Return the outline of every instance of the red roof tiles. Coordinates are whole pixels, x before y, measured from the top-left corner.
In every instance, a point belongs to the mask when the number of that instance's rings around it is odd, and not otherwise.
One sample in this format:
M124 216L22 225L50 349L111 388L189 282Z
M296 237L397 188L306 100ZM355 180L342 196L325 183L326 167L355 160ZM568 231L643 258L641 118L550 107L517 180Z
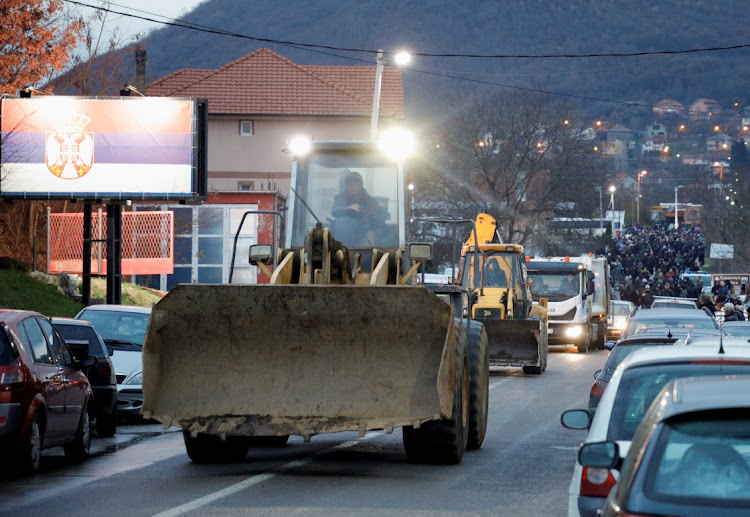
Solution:
M183 69L154 82L147 87L148 94L158 96L186 96L207 98L210 113L221 114L356 116L367 116L371 115L375 73L375 66L309 66L299 65L266 48L261 48L216 70ZM386 67L383 73L380 104L380 116L403 117L403 91L401 70L394 68Z

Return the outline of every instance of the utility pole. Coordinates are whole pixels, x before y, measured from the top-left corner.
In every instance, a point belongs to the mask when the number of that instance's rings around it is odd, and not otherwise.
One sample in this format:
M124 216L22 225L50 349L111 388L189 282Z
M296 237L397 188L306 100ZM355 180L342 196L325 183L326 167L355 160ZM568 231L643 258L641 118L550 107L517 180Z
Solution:
M679 228L678 213L678 190L684 186L676 186L674 189L675 194L674 209L674 228L677 229Z
M595 189L598 191L600 199L600 223L599 228L601 232L603 229L603 201L602 186L595 186Z
M378 127L379 106L381 93L382 76L383 72L384 60L383 50L378 49L375 80L373 102L372 107L370 136L373 141L377 139Z

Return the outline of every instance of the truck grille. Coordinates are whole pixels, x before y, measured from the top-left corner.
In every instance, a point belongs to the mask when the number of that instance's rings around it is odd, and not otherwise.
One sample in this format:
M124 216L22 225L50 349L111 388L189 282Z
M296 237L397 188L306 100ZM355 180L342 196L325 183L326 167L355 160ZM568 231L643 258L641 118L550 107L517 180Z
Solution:
M571 309L571 310L564 314L559 315L555 314L548 314L548 319L551 320L562 320L569 321L574 319L576 314L576 308Z

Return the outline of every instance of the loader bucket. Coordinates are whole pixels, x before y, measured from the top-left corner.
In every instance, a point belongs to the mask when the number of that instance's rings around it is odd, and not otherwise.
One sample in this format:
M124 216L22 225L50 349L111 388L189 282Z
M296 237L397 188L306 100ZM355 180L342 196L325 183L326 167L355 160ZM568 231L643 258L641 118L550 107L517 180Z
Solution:
M143 415L194 433L245 436L303 435L306 439L315 434L348 430L389 429L405 425L413 425L451 414L455 379L453 309L424 287L410 286L297 285L216 285L182 284L174 288L153 309L143 351Z
M541 360L539 351L541 335L542 321L533 319L523 320L482 319L488 338L490 364L494 366L510 366L539 365Z

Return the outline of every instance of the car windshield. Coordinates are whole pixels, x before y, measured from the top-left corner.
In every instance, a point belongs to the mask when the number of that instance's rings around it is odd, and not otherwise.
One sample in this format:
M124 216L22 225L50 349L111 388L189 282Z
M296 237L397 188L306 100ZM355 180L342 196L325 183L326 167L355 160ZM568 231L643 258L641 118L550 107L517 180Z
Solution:
M695 317L694 315L690 317L680 318L640 319L631 319L628 328L627 336L631 336L645 329L666 328L706 329L716 329L714 321L710 318L706 317ZM696 311L698 315L704 315L700 311Z
M627 304L619 304L615 303L614 306L614 315L617 316L624 316L626 317L630 315L630 311L631 309L629 305Z
M674 363L632 367L623 372L621 381L617 390L610 419L607 435L609 441L623 440L631 441L637 427L648 408L665 384L677 378L718 375L750 374L750 364L704 363L695 362L691 363Z
M533 278L534 285L531 288L532 294L535 301L543 297L548 298L549 301L560 301L574 297L580 293L581 287L581 283L579 274L568 272L540 272L536 271L528 275Z
M56 323L54 326L66 341L84 341L88 342L89 350L89 354L98 358L104 358L108 355L96 335L96 331L91 327L87 326L62 324Z
M730 336L735 337L746 337L750 338L750 325L729 325L725 324L721 327L723 331Z
M150 314L146 313L127 312L119 311L89 310L82 313L80 319L85 319L91 322L105 340L121 341L143 345Z
M651 469L645 480L644 489L647 496L654 499L687 504L750 508L750 419L747 408L695 413L666 422L664 430L659 436Z

